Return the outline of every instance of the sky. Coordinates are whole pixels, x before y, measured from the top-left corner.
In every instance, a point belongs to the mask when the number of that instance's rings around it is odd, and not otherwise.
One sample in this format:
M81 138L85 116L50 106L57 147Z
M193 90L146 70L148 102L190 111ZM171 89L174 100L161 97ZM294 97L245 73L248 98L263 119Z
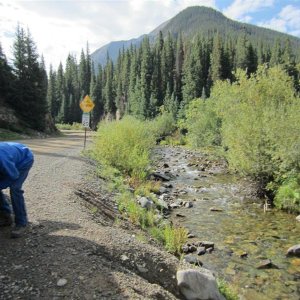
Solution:
M0 42L9 62L12 56L12 47L15 37L16 28L18 24L30 32L39 54L44 56L47 68L51 63L55 69L61 61L64 65L69 52L80 58L81 49L85 49L88 41L90 53L112 41L125 40L136 38L143 34L148 33L164 22L168 20L187 7L201 5L216 9L231 19L269 28L296 36L300 38L300 0L38 0L34 1L30 0L0 0Z

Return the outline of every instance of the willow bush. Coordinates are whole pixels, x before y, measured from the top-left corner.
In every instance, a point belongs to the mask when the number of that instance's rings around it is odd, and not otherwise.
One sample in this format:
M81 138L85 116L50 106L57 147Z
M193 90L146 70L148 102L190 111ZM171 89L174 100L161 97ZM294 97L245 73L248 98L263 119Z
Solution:
M194 148L212 145L220 145L220 134L219 130L220 126L220 120L217 116L215 112L214 106L214 102L201 99L194 99L188 106L185 113L186 119L181 125L181 127L187 129L188 133L187 136L187 140L188 144Z
M103 164L116 168L124 174L128 175L137 179L143 179L147 176L147 172L150 162L150 150L155 144L155 139L153 135L149 130L147 123L138 120L132 117L127 117L120 121L104 122L100 123L94 142L93 152L93 157L98 161Z
M249 77L245 71L239 70L235 75L237 80L233 83L226 81L219 81L215 83L212 89L210 98L204 102L200 100L193 101L188 108L186 113L187 119L185 123L188 130L189 140L197 146L212 144L220 141L226 152L226 157L231 168L243 174L251 176L262 183L262 187L270 187L276 195L275 203L278 207L285 208L284 201L280 187L293 174L300 174L300 98L296 94L293 84L293 81L281 67L268 68L264 66L260 66L255 74ZM297 201L289 196L289 210L293 210L290 206L293 202L297 206Z

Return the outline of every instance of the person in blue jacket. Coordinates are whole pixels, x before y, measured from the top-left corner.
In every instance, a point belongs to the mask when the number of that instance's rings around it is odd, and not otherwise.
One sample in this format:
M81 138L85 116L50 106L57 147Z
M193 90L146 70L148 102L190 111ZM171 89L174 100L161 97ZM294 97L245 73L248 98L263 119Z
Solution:
M8 226L12 225L12 211L8 202L2 190L3 189L10 188L10 195L15 221L15 225L11 233L11 238L18 238L25 232L28 222L26 209L22 186L34 162L34 157L30 149L23 144L11 142L0 142L0 226Z

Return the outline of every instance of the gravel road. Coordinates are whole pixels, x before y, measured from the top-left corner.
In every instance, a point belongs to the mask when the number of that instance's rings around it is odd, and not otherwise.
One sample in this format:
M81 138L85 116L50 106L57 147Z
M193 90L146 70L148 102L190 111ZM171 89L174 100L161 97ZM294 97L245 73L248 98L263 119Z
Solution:
M33 149L35 156L35 162L24 187L28 213L31 224L28 233L22 238L13 240L9 238L9 228L0 228L0 299L179 299L175 277L178 260L164 251L147 238L141 239L139 231L124 221L114 222L118 215L113 198L104 188L107 184L93 175L93 164L79 154L83 148L83 134L78 132L70 132L65 137L22 141ZM84 205L83 198L93 203ZM98 208L95 215L95 203Z

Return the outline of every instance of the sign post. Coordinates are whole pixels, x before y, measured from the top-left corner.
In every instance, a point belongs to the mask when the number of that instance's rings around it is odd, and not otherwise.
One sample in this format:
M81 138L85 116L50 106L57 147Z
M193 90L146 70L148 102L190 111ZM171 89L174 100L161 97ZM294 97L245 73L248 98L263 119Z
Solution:
M92 111L95 105L94 103L88 95L86 95L84 99L80 102L80 107L83 112L82 117L82 124L85 129L84 145L84 149L85 149L86 143L86 128L89 128L90 126L90 111Z

